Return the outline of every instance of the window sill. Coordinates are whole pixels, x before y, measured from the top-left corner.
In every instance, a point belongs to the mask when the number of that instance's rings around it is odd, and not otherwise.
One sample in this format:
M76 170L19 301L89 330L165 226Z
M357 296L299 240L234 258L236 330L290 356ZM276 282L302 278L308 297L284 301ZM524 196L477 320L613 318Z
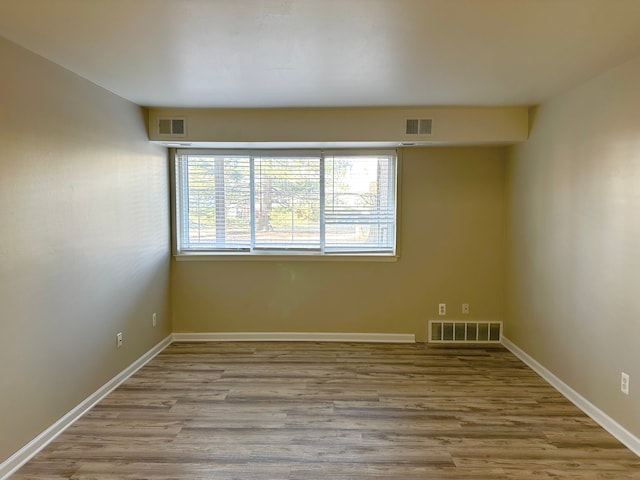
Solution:
M181 262L224 261L266 261L289 262L380 262L397 262L399 255L352 254L317 255L311 254L288 254L224 253L205 253L191 252L189 253L182 253L174 255L175 260Z

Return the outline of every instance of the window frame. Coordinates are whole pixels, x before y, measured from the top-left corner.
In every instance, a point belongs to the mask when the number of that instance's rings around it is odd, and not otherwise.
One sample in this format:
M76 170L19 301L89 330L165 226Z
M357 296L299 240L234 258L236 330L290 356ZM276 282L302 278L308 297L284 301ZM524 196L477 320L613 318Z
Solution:
M213 148L169 148L171 215L172 224L171 235L173 256L178 261L222 261L237 260L280 261L356 261L396 262L399 257L401 214L400 202L401 194L402 150L390 148L350 148L346 149L332 148L279 149ZM321 160L321 180L320 193L322 209L324 209L325 192L324 183L324 168L325 156L347 156L388 155L393 156L394 174L393 194L394 202L394 237L392 251L325 251L325 249L301 251L282 249L226 249L222 250L204 249L181 250L179 229L182 228L181 217L180 194L178 182L178 162L181 155L234 156L263 157L280 155L293 158L296 154L309 156L310 152L318 155ZM326 225L321 222L320 229L324 230Z

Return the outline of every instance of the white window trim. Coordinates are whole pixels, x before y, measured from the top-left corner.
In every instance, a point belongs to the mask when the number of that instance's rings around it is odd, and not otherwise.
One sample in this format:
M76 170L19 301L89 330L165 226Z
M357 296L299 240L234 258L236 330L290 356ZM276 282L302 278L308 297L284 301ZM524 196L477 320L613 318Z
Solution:
M172 253L175 260L181 262L242 261L307 262L371 262L390 263L397 262L400 257L400 223L401 217L400 200L402 161L402 150L368 148L346 149L202 149L181 149L169 148L170 171L171 216L172 226ZM178 156L185 153L210 155L214 152L220 155L230 154L263 155L265 151L272 155L280 153L290 155L297 152L304 153L314 152L329 153L336 156L343 155L359 155L378 154L393 151L395 156L395 183L394 187L395 203L395 244L393 253L355 253L327 252L321 251L312 253L304 252L289 252L285 254L276 250L269 252L245 251L178 251L178 232L179 224L177 207L176 160Z
M390 263L398 261L399 255L391 255L387 254L381 255L361 254L363 255L345 254L319 254L315 255L301 254L260 253L214 253L206 252L202 253L186 252L174 254L175 261L184 262L236 261L263 261L286 262L316 262L320 261L339 262L373 262Z

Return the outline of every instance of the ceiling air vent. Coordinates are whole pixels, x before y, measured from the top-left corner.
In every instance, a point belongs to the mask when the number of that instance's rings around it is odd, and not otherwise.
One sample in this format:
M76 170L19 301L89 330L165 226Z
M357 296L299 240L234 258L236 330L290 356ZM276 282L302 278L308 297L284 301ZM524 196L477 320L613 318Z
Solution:
M405 135L432 135L432 119L407 119L406 122Z
M186 133L186 122L184 118L159 118L158 121L158 133L162 135L174 137L184 137Z

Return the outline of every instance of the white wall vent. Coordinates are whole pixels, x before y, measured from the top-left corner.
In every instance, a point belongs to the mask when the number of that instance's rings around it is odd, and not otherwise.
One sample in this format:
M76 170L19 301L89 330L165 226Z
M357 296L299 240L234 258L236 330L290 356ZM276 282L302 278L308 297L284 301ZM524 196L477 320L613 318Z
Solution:
M432 127L433 123L432 119L406 119L405 130L405 135L412 135L423 136L432 134Z
M186 134L186 120L183 118L159 118L157 126L159 135L174 137L184 137Z
M430 320L428 323L428 343L501 343L503 322L499 321L454 321Z

